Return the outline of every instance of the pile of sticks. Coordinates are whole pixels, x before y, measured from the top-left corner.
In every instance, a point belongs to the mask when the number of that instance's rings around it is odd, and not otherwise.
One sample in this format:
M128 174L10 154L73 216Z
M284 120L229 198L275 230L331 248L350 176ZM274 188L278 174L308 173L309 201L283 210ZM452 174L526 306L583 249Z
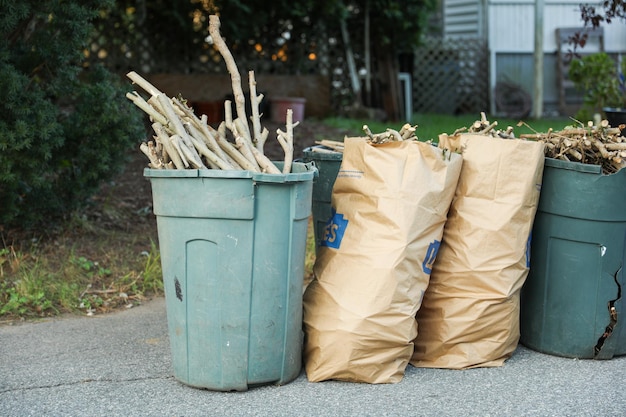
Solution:
M626 128L623 124L617 127L611 127L607 120L602 120L599 125L589 122L586 127L568 127L560 131L554 131L550 129L545 133L521 134L520 138L545 142L545 155L552 158L601 166L603 174L613 174L626 166L626 138L622 134Z
M595 124L589 121L586 127L581 123L576 127L568 127L559 131L554 131L550 129L545 133L520 134L518 138L522 139L539 141L545 143L545 156L556 159L595 165L601 165L603 174L613 174L626 166L626 139L622 134L626 126L611 127L607 120L602 120ZM514 128L509 126L504 130L495 129L499 122L490 122L486 117L485 113L481 111L481 119L474 122L469 128L465 127L456 130L452 136L461 133L472 133L507 139L515 139ZM523 122L519 122L518 126L524 125L529 126Z
M368 138L368 142L372 144L381 144L389 142L397 141L412 140L418 140L418 139L415 133L418 125L412 126L408 123L403 125L399 131L389 128L388 128L383 132L375 134L371 132L371 131L367 125L363 125L363 130Z
M223 58L231 77L237 116L233 118L231 100L224 101L225 119L216 130L208 124L206 115L198 117L183 99L167 96L135 72L128 73L127 77L150 96L146 101L137 91L125 95L129 99L150 117L155 135L152 141L142 143L139 148L149 159L149 167L155 169L204 169L245 170L275 174L291 172L293 161L293 129L299 122L293 122L292 109L287 110L285 131L277 129L277 139L285 153L282 172L264 155L263 150L269 132L261 126L259 108L263 95L256 92L256 83L253 70L249 72L249 79L252 131L249 125L246 113L246 101L241 85L241 77L235 61L219 32L220 22L218 16L212 15L210 19L209 32L213 41Z
M481 118L473 123L469 128L463 127L455 130L451 136L462 133L466 133L481 134L494 137L506 139L511 139L515 138L513 126L507 126L506 130L496 129L498 123L497 121L491 122L487 119L485 112L480 112Z
M395 141L418 140L418 139L415 133L418 126L417 125L413 126L407 123L402 126L400 130L395 130L388 127L384 132L378 133L372 133L372 132L368 125L364 125L363 128L367 142L371 144L382 144ZM323 146L311 148L313 152L325 153L332 152L338 152L343 153L344 149L344 142L324 139L316 142L316 144Z
M567 127L559 131L549 130L545 133L520 134L519 139L539 141L545 143L545 156L556 159L595 165L601 165L603 174L613 174L626 166L626 139L623 135L626 128L624 124L614 127L610 126L607 120L602 120L596 123L588 122L586 127L581 123L576 127ZM508 126L504 129L497 129L498 121L490 122L487 118L485 113L481 112L480 120L475 121L470 127L462 127L454 131L450 136L466 133L479 134L496 138L509 139L516 139L513 126ZM369 142L375 144L398 140L417 140L415 134L416 126L405 124L400 131L389 129L379 134L373 134L366 124L363 128ZM323 147L312 148L317 152L343 152L343 142L327 140L315 142ZM517 126L525 125L530 128L525 122L519 122ZM443 134L440 137L449 135Z

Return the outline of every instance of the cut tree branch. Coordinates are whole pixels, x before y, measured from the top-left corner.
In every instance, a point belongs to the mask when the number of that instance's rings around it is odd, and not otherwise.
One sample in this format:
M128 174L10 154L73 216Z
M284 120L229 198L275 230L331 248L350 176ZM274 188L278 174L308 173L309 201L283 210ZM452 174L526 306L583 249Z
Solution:
M247 117L245 107L245 97L241 85L241 75L234 59L228 47L220 34L220 20L218 15L209 15L209 33L215 45L225 61L228 71L230 75L237 113L238 117L243 120L247 120ZM250 137L249 129L247 129L248 137Z
M230 74L237 117L233 117L230 99L224 102L224 121L215 129L208 124L206 115L198 117L182 98L171 98L133 71L127 74L128 78L146 92L150 97L146 100L137 92L129 93L125 96L149 116L155 134L152 141L140 145L140 149L149 159L149 166L156 169L186 169L186 168L235 170L239 169L277 174L282 173L262 152L269 133L261 124L260 104L264 96L256 92L256 82L253 71L249 72L252 132L246 113L246 99L241 88L241 77L235 62L219 32L220 24L218 16L210 16L209 32L214 43L224 60ZM283 173L290 173L293 163L293 128L299 123L293 123L290 108L286 132L279 131L279 141L285 152L285 161Z
M284 132L279 129L277 131L277 138L280 144L284 151L285 156L284 160L283 173L287 173L291 171L293 160L293 153L294 149L293 138L293 109L287 109L286 118L286 132Z

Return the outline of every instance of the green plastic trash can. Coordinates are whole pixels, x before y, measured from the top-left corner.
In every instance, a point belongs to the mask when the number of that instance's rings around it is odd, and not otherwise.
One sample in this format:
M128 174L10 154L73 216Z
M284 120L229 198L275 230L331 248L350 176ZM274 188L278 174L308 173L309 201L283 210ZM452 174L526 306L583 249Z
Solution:
M625 303L622 294L624 285L624 263L626 259L626 168L612 175L602 175L600 166L576 163L546 158L541 194L532 234L530 271L521 293L521 342L527 347L541 352L565 357L606 359L626 353L626 319L623 315Z
M146 169L143 175L151 180L163 274L170 344L175 378L187 385L221 391L243 391L256 384L285 384L300 375L302 361L302 297L307 229L311 206L312 182L316 169L311 165L295 162L291 174L264 174L247 171L197 170L162 170Z
M332 214L331 199L333 187L341 165L343 154L339 152L321 152L315 151L315 148L328 149L321 146L314 146L303 149L304 162L313 162L318 170L318 177L313 181L312 202L312 211L316 248L316 253L323 239L324 229Z

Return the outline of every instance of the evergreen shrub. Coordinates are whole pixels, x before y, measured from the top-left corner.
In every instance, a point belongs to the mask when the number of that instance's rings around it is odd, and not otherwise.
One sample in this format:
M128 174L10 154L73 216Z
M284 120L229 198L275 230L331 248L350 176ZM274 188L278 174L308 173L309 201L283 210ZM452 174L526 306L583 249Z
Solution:
M0 16L0 148L0 230L10 228L29 229L61 220L88 200L103 182L108 180L123 167L129 149L144 139L146 132L140 112L124 96L131 86L99 65L85 65L85 54L92 31L92 22L104 8L113 6L112 0L63 1L59 0L11 0L4 2Z

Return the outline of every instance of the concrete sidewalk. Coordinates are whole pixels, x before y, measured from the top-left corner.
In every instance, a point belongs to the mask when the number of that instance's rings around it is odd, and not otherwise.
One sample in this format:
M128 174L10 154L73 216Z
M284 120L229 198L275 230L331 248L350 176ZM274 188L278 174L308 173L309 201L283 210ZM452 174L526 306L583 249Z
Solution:
M398 384L373 385L330 381L309 384L303 371L295 381L282 386L262 386L243 392L216 392L189 387L173 379L168 341L164 299L160 298L126 311L103 316L62 318L42 322L0 327L0 416L309 416L626 416L626 356L604 361L567 359L535 352L521 346L503 367L474 369L461 371L407 367L404 379Z

